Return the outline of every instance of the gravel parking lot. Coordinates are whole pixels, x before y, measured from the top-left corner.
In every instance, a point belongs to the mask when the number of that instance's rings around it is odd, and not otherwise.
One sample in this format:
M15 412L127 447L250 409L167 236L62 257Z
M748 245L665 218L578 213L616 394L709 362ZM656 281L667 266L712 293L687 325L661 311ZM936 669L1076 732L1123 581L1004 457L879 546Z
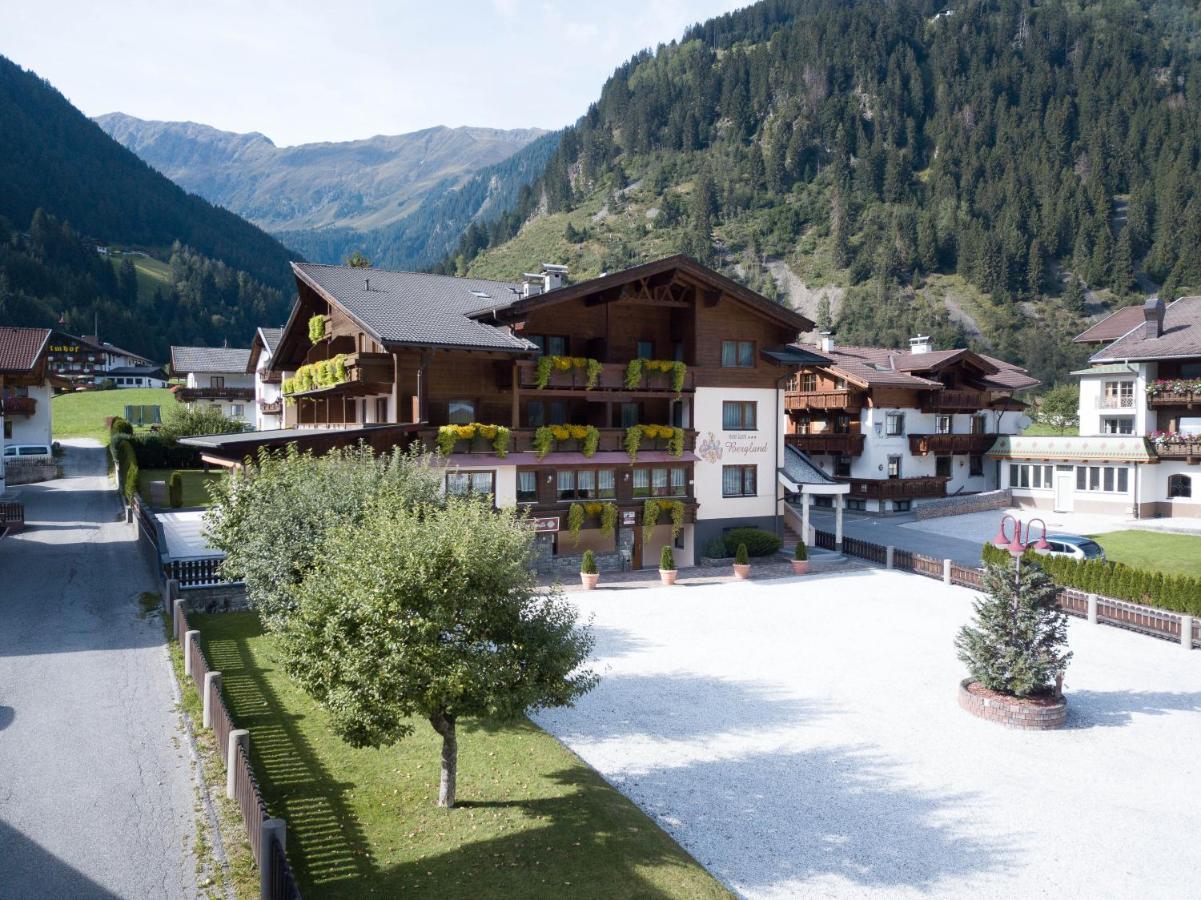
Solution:
M584 614L594 614L601 685L573 709L548 711L536 718L653 817L732 890L749 897L961 897L1102 896L1179 897L1194 893L1201 860L1201 765L1201 652L1074 619L1069 636L1075 657L1068 671L1069 728L1051 733L1018 733L970 717L956 706L956 685L964 673L952 649L953 634L970 615L972 592L901 572L863 571L745 583L572 594Z

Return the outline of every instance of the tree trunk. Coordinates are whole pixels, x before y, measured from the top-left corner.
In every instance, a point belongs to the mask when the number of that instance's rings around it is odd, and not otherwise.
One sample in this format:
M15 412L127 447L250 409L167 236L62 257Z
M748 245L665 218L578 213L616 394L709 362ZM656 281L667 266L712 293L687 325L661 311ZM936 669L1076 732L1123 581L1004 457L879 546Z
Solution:
M456 717L440 711L430 717L430 722L435 731L443 738L441 757L441 772L438 807L453 808L455 804L457 765Z

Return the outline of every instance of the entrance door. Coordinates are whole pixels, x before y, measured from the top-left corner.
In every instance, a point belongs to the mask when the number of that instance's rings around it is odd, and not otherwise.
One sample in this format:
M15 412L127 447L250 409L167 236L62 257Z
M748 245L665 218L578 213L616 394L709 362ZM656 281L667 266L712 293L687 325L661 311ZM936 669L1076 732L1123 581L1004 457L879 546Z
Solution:
M1055 482L1055 497L1054 512L1072 512L1074 505L1075 478L1074 473L1066 472L1057 472Z

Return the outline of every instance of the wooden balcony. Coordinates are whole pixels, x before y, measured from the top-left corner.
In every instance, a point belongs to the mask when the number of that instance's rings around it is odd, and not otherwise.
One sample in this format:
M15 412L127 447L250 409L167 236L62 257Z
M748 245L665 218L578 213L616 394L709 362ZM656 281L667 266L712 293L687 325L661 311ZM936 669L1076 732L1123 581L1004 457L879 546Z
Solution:
M195 388L179 387L176 391L176 399L182 402L189 402L197 400L228 400L232 401L243 400L249 401L254 399L254 389L247 387L199 387Z
M259 409L262 414L267 415L279 415L282 411L282 400L276 400L274 401L267 401L259 403Z
M365 383L377 383L391 385L394 379L393 361L390 354L382 353L357 352L346 355L345 365L349 372L357 372L361 374L354 376L358 381Z
M881 479L839 478L851 485L850 497L874 500L898 500L920 498L934 498L946 496L946 477L928 477Z
M863 453L865 437L862 433L847 433L821 432L819 433L785 434L785 443L807 454L815 454L827 453L857 456Z
M923 412L934 413L974 412L988 407L990 397L984 392L972 390L948 390L927 392L924 396L921 407Z
M1191 465L1201 462L1201 440L1189 442L1157 443L1152 442L1152 447L1157 457L1162 460L1177 461L1184 461Z
M625 452L624 444L626 428L599 428L600 438L596 453ZM535 453L534 439L536 429L532 428L511 429L508 451L510 457L515 453ZM494 454L492 443L481 436L471 441L460 441L455 445L454 454L469 453ZM547 460L557 453L581 453L584 441L570 439L555 444L548 455ZM639 455L650 452L667 452L667 441L663 439L652 440L643 436L639 449ZM416 434L427 449L432 450L437 447L438 429L434 428L422 428ZM684 454L695 450L696 430L684 430Z
M4 415L29 417L36 414L36 398L11 396L0 398L0 414Z
M1189 391L1174 391L1153 394L1148 393L1146 397L1147 405L1154 408L1165 407L1184 407L1192 409L1197 406L1201 406L1201 394Z
M862 408L863 400L862 392L848 389L829 391L797 391L789 389L785 393L784 403L786 411L822 411L826 410L856 412Z
M910 452L915 455L942 454L960 454L981 455L987 451L996 440L996 434L909 434Z
M627 393L642 396L675 396L672 372L644 372L640 385L636 388L626 387L626 363L603 363L596 385L589 390L587 368L574 368L565 371L552 370L546 387L539 389L537 382L537 360L521 360L516 363L517 385L519 390L550 394L557 392L581 392L610 395ZM689 368L685 375L681 393L692 393L695 389L694 372ZM508 390L511 384L498 384L501 389Z

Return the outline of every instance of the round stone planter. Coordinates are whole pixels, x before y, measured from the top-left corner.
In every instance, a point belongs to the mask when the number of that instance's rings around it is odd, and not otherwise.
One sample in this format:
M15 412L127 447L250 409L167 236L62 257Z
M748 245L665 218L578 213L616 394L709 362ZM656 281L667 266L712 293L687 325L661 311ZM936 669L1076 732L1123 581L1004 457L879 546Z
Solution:
M969 678L961 681L958 694L959 706L978 718L999 723L1008 727L1026 730L1053 730L1061 727L1066 723L1067 713L1066 698L1061 695L1019 698L992 691Z

